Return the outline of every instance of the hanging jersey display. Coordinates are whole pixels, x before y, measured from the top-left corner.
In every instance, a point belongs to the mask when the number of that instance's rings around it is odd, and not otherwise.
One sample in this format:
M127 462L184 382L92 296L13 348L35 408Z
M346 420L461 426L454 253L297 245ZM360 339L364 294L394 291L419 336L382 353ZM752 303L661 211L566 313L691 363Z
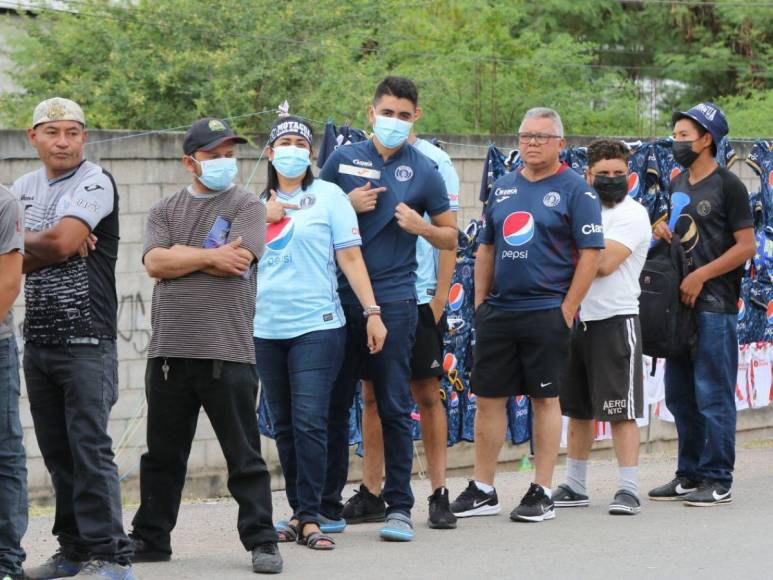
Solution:
M350 127L347 123L338 129L332 121L328 121L325 125L325 129L321 141L320 147L317 156L317 167L321 169L331 154L340 146L367 140L367 134L363 131Z

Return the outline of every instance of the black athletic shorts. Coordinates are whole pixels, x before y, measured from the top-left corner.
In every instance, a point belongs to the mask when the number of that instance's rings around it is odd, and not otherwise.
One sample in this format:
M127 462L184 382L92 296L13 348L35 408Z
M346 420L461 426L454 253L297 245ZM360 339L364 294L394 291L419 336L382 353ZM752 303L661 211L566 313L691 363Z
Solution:
M643 417L643 380L641 334L638 315L628 316L618 316L603 320L581 323L576 328L572 336L569 366L566 380L561 382L560 399L563 414L576 419L612 421L627 420Z
M512 395L526 395L533 398L549 398L558 396L559 383L565 371L569 353L570 330L567 326L560 308L532 311L510 311L492 306L484 302L477 310L475 318L476 340L474 351L474 363L471 379L471 388L475 395L485 397L506 397Z
M447 326L446 315L444 311L439 322L435 324L434 314L429 304L418 305L418 313L415 344L413 348L411 362L412 380L419 380L442 376L444 371L442 366L444 345L443 341Z

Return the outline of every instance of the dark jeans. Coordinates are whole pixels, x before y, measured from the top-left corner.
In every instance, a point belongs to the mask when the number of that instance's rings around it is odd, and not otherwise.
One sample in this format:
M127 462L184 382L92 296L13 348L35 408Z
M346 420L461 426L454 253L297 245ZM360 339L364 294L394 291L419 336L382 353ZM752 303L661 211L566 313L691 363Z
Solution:
M695 356L672 357L667 360L665 375L666 405L674 416L679 438L677 475L700 481L705 480L719 482L730 487L732 483L732 472L734 467L736 422L735 392L738 358L736 329L737 315L697 312L698 345Z
M20 380L16 339L12 336L0 341L0 578L4 573L21 575L25 553L19 544L27 528L27 474L25 452L22 442L23 434L19 414Z
M121 491L110 438L107 428L110 411L118 397L116 343L104 339L99 345L38 345L26 342L24 357L24 371L37 440L47 467L51 475L56 495L56 512L53 532L67 556L78 559L94 558L122 563L129 562L131 547L122 525Z
M276 442L286 482L286 494L294 515L301 522L319 522L319 513L327 460L328 410L332 385L341 367L347 330L343 328L311 332L288 340L271 340L255 338L256 360L258 371L276 433Z
M349 413L358 380L364 377L372 381L383 432L386 476L382 493L389 513L398 512L409 515L414 502L411 486L413 447L411 410L413 405L410 391L411 369L410 364L417 322L417 306L414 300L381 304L383 321L388 332L383 350L378 355L370 355L367 348L366 321L359 306L349 305L345 306L347 336L344 360L331 395L329 418L327 471L321 510L322 515L339 520L343 507L341 494L348 477L349 443Z
M261 454L256 412L257 376L252 364L186 358L148 359L146 374L146 394L148 402L147 433L148 451L141 457L140 472L141 504L133 520L133 534L141 538L157 550L171 553L170 533L176 525L187 468L187 463L196 429L199 413L202 405L210 420L227 462L229 490L239 506L237 529L244 547L249 550L260 544L278 541L272 521L270 476ZM169 367L166 378L162 369L165 359Z

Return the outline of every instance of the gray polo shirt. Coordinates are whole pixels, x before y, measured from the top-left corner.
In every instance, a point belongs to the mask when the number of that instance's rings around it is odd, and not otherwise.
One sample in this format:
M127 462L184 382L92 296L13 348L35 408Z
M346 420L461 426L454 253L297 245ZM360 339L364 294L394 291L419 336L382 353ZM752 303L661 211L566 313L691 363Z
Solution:
M16 198L3 188L0 188L0 255L16 251L23 253L23 209L21 204ZM14 334L13 312L10 310L0 322L0 340L8 338Z

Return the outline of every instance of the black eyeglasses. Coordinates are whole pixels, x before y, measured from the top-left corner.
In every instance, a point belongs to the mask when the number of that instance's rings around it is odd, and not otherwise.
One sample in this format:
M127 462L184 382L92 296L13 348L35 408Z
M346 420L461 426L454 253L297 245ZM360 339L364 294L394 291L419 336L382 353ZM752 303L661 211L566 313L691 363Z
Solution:
M561 139L562 137L558 135L545 134L539 133L519 133L518 136L519 142L524 144L528 144L533 142L539 145L547 144L550 139Z

